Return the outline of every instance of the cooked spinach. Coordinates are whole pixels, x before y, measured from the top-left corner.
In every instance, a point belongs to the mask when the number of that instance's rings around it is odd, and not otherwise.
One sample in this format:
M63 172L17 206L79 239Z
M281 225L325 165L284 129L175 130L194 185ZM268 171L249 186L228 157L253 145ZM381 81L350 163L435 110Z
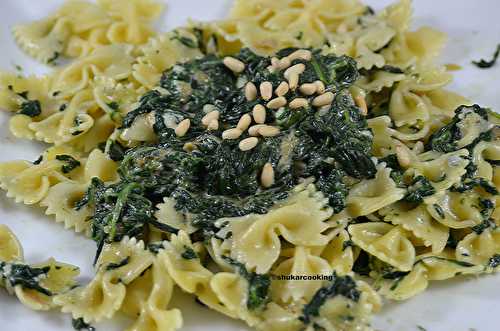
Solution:
M438 215L441 219L445 219L445 215L444 211L441 206L437 204L434 204L432 205L434 209Z
M181 253L181 257L188 260L193 259L199 258L196 252L190 247L186 246L184 246L184 251Z
M315 178L318 189L324 193L336 214L344 209L346 197L352 182L348 178L373 178L376 171L371 151L373 137L366 121L347 90L359 76L355 61L345 56L321 55L319 50L312 50L312 61L303 61L306 70L300 76L300 83L322 80L328 90L336 93L330 109L317 110L312 108L291 111L287 106L276 112L268 112L266 122L276 124L281 130L282 134L263 139L250 151L242 152L238 147L238 140L220 139L223 129L236 125L241 116L251 112L257 101L248 102L242 92L245 83L250 80L257 85L267 80L275 87L284 80L283 72L272 72L267 69L271 64L271 58L259 56L246 48L233 56L246 63L244 72L237 77L225 67L220 57L212 54L174 66L164 72L159 83L162 89L149 91L139 99L138 107L123 117L122 128L130 127L138 116L152 113L154 120L153 130L159 138L155 144L144 144L127 150L118 144L110 146L109 151L111 159L120 161L118 183L107 185L94 179L83 199L74 206L79 209L88 204L95 210L91 220L92 236L100 248L106 242L119 240L124 236L144 236L146 223L162 231L174 233L178 230L154 220L154 206L167 197L174 198L176 210L192 215L191 223L200 230L201 240L214 235L218 230L213 221L222 217L242 216L251 213L265 214L276 201L286 199L293 187L306 177ZM219 121L224 124L218 130L208 131L201 121L206 111L219 110ZM261 170L268 161L273 165L275 178L273 186L264 190L260 183ZM174 132L176 123L185 118L190 118L190 130L180 138ZM281 159L284 143L289 141L287 159ZM283 49L278 56L286 56L297 49ZM189 152L183 148L187 142L193 147ZM298 95L296 91L289 91L286 97ZM249 137L245 132L241 138Z
M39 101L37 100L28 100L24 102L23 102L20 107L21 108L19 112L17 113L21 114L26 115L30 117L35 117L41 114L41 106Z
M494 66L500 54L500 44L498 44L491 60L487 61L487 60L482 59L478 61L472 61L472 63L478 67L483 69L492 67L493 66Z
M355 302L359 300L361 293L357 288L354 279L347 275L345 276L339 276L334 272L332 281L328 284L317 291L312 298L304 307L302 311L302 315L298 318L306 325L310 323L314 317L319 316L321 306L330 298L340 295Z
M476 187L482 188L486 192L493 195L498 195L499 193L494 184L484 178L480 177L474 178L470 178L471 174L466 174L462 179L461 183L453 186L450 190L461 193L474 189Z
M56 155L55 159L66 163L61 167L61 171L64 173L68 173L70 172L81 165L81 163L70 155L60 154L62 155Z
M198 48L198 41L188 37L184 36L181 35L178 30L174 30L173 32L173 36L169 39L179 41L180 43L189 48Z
M49 290L41 286L39 282L42 277L46 277L50 270L50 266L39 268L32 267L25 264L0 262L0 277L10 284L9 285L13 287L19 285L27 289L32 289L41 293L48 296L52 296L52 292Z
M33 164L36 165L40 164L43 160L43 155L40 155L34 162L33 160Z
M469 106L461 106L456 109L454 116L450 123L439 129L431 135L427 144L427 149L431 149L439 152L446 153L452 152L458 149L456 142L463 137L460 128L460 124L465 118L471 114L475 113L485 120L488 120L488 110L476 104ZM472 148L480 141L489 139L489 134L484 133L471 144L465 147Z
M83 318L79 318L75 319L73 317L72 322L72 326L75 330L80 331L84 330L87 331L93 331L97 330L95 328L84 321Z
M119 161L123 160L126 150L126 148L118 141L112 140L110 143L109 147L108 152L109 157L114 161Z
M495 268L499 266L500 264L500 254L495 254L489 259L488 263L488 267Z
M435 189L430 182L425 176L420 175L415 177L407 189L407 192L403 199L404 201L414 203L423 203L423 198L432 195L436 193Z
M116 263L110 263L106 265L106 271L109 271L117 269L122 267L126 265L130 262L130 258L129 256Z
M471 227L471 230L475 232L475 233L479 235L483 233L486 229L490 228L494 229L498 227L497 226L493 219L485 219L484 221L479 224L475 226Z
M271 282L269 275L262 274L258 274L254 272L249 272L243 264L227 256L223 256L223 259L235 268L242 277L247 280L248 284L248 288L247 309L254 310L260 308L268 302L269 298L269 290Z

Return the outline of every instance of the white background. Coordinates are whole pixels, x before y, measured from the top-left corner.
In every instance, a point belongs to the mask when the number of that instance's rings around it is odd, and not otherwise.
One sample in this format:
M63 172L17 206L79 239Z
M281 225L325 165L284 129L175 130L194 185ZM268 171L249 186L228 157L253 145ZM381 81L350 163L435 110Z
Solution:
M414 27L430 25L448 33L449 39L442 63L457 63L464 68L456 73L456 80L450 87L480 104L500 111L500 63L490 70L479 70L470 64L471 59L490 58L496 44L500 42L500 1L490 0L414 0L415 14ZM417 324L431 331L500 331L500 275L433 283L427 292L403 303L388 303L374 322L374 326L380 331L418 331ZM61 261L72 263L81 267L82 273L81 282L87 281L91 274L91 261L95 251L94 243L80 235L67 231L43 214L39 208L20 205L5 197L5 193L0 191L0 222L9 225L18 236L25 247L27 261L38 262L52 256ZM13 24L41 18L57 7L61 0L0 0L0 70L14 70L14 65L21 65L25 73L43 73L49 70L30 59L17 49L9 32ZM0 289L0 331L49 331L72 330L69 316L54 312L34 312L27 309ZM230 5L231 0L170 0L167 11L158 27L163 30L184 24L189 16L198 20L210 20L224 17ZM209 311L193 303L190 297L179 295L174 297L174 305L184 307L185 331L214 331L249 330L243 324ZM19 159L35 160L43 148L41 144L25 141L16 141L7 129L8 114L0 113L0 161ZM119 330L124 321L97 325L99 331ZM386 0L367 0L377 10L391 1Z

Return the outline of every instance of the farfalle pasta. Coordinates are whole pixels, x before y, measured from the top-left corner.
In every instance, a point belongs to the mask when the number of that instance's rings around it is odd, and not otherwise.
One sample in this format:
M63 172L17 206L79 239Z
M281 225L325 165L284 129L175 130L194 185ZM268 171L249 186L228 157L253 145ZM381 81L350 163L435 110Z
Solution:
M180 330L187 315L175 305L180 290L209 308L261 331L371 330L370 321L385 300L406 300L426 290L430 282L500 270L500 155L498 115L447 89L453 79L451 71L435 62L446 40L445 34L427 26L411 31L412 6L410 0L402 0L378 12L356 0L235 0L226 19L212 22L192 22L168 32L157 33L152 26L164 6L155 0L70 0L45 18L13 27L14 38L23 51L55 69L45 76L25 76L20 73L0 72L0 108L11 113L9 128L14 137L43 142L49 146L36 161L9 161L0 164L0 187L17 202L39 206L58 223L95 241L94 276L87 282L77 282L78 268L52 260L36 265L26 264L18 238L4 225L0 225L0 284L29 308L37 310L58 309L71 315L76 326L97 323L123 313L130 318L126 331Z

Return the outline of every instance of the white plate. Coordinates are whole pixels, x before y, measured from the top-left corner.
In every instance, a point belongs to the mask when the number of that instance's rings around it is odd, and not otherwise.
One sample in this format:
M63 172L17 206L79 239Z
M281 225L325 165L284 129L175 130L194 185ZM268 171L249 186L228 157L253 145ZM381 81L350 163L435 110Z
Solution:
M500 39L500 1L492 0L419 0L414 2L415 12L414 26L430 25L448 33L450 37L442 63L457 63L465 69L456 72L456 79L450 88L485 106L500 110L499 86L500 80L500 64L490 70L479 70L470 64L471 59L489 58ZM374 321L375 327L382 331L418 331L418 324L430 331L499 331L498 309L500 302L500 274L473 278L433 283L428 291L406 302L387 304ZM23 243L27 260L34 262L53 256L59 260L80 265L82 272L81 281L87 281L91 274L91 261L95 251L95 244L84 237L65 230L42 213L39 208L20 205L5 197L5 192L0 192L0 223L5 223L13 229ZM25 73L42 73L48 70L23 54L15 45L10 34L10 29L13 24L41 18L57 7L62 1L58 0L35 1L31 0L2 0L0 4L0 69L13 71L15 65L21 65ZM69 316L54 312L34 312L25 308L12 297L0 289L0 331L48 331L71 330ZM199 20L206 20L222 18L230 5L231 0L170 0L167 12L158 27L163 30L181 25L190 17ZM192 298L182 295L174 297L174 304L184 308L185 331L212 331L249 330L244 325L194 304ZM19 159L35 160L44 146L32 142L15 140L8 130L8 114L0 113L0 161ZM98 330L119 330L124 322L98 325ZM366 2L377 9L390 2L386 0L370 0Z

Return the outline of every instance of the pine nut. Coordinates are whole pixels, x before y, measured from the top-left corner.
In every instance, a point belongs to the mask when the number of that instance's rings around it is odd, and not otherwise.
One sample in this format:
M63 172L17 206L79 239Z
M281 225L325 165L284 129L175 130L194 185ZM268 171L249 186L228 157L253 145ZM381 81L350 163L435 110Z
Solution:
M319 94L323 94L325 92L326 88L324 84L321 80L318 80L313 83L316 85L316 92Z
M315 83L304 83L306 84L302 84L299 89L302 94L307 95L314 95L312 94L316 93L317 87Z
M288 80L289 86L291 90L295 90L297 88L299 81L299 75L295 73L293 73L289 76Z
M257 145L259 140L258 139L257 137L250 137L244 139L239 142L239 146L240 150L245 151L251 150L252 149Z
M395 147L397 159L401 167L406 168L409 166L411 161L410 156L408 152L403 146L399 145L398 145Z
M217 119L214 119L210 121L207 127L207 129L211 131L218 130L219 126L219 123Z
M239 120L237 124L237 128L242 131L243 131L247 130L251 123L252 119L250 115L248 114L244 114Z
M262 136L267 137L273 137L279 134L280 133L280 129L277 127L265 125L266 126L261 127L258 129L258 133Z
M283 70L289 68L291 64L291 60L287 57L280 59L278 65L278 69Z
M219 111L215 110L213 111L211 111L204 116L201 121L203 125L208 126L211 121L216 120L218 119L220 114Z
M274 57L272 57L271 60L271 65L274 67L278 67L279 63L280 60L278 58Z
M239 73L243 72L245 68L245 64L241 61L233 57L225 57L223 60L223 64L228 68L235 73Z
M222 138L224 139L231 140L239 138L241 136L242 132L240 129L236 128L232 128L232 129L225 130L222 134Z
M293 61L297 59L305 60L306 61L310 61L312 57L312 55L311 51L303 49L299 49L290 54L288 57L291 61Z
M189 129L190 127L190 119L184 119L178 124L174 131L175 131L176 136L181 137L185 135Z
M252 125L248 130L248 132L250 136L258 136L260 134L259 131L261 128L267 126L263 124Z
M316 107L319 107L328 105L332 103L334 98L334 94L331 92L327 92L325 93L320 95L314 98L312 102L312 105Z
M248 101L252 101L256 99L257 95L257 89L254 83L250 82L248 82L245 86L245 96L247 100Z
M271 99L272 97L273 92L272 88L273 88L271 83L267 81L261 83L259 89L260 89L260 93L262 98L267 101Z
M286 105L287 101L284 97L278 97L271 100L267 103L267 108L272 109L278 109Z
M252 112L253 118L256 123L261 124L265 123L266 115L266 110L264 106L259 104L258 104L254 106Z
M288 83L283 81L284 82L281 82L277 88L276 87L275 94L278 96L283 96L287 94L289 90L289 86Z
M361 109L361 113L364 117L365 116L369 113L368 112L366 101L364 97L360 95L355 98L355 102L357 106Z
M272 163L266 163L263 168L262 170L261 177L261 183L263 187L267 188L271 187L274 183L274 170L271 164Z
M303 73L305 69L305 65L302 63L298 63L300 64L296 64L293 66L288 68L284 73L284 77L288 79L292 73L293 75L294 73L299 75Z
M308 106L308 102L307 99L303 98L294 98L289 104L290 108L293 109L301 108L305 108Z

